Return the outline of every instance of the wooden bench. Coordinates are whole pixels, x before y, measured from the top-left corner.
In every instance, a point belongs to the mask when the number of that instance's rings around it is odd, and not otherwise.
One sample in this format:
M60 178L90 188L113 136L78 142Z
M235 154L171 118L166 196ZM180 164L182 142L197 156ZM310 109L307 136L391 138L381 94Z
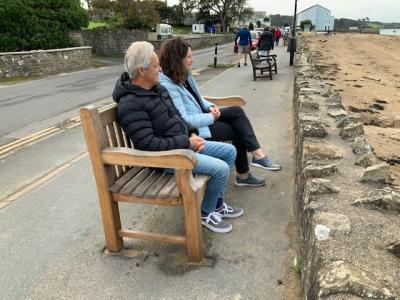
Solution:
M260 57L257 50L255 50L250 53L250 59L252 64L253 72L253 78L256 82L256 78L269 77L271 81L272 79L272 71L274 71L276 75L277 73L277 68L276 55L272 55L264 56ZM260 71L261 75L257 76L256 71ZM268 72L269 73L264 75L264 72Z
M186 245L188 260L192 262L201 262L203 255L202 229L200 219L200 205L203 198L208 178L204 175L193 176L192 171L196 163L196 158L193 151L182 149L163 151L141 151L134 149L134 145L127 137L117 120L116 111L116 103L100 109L94 106L83 107L79 112L96 183L107 250L114 252L119 251L123 245L123 238L137 238ZM173 235L129 230L122 228L121 223L118 202L124 202L183 207L185 232L184 236ZM245 106L245 102L240 96L222 97L204 97L218 106ZM175 174L166 173L161 169L153 168L175 168Z

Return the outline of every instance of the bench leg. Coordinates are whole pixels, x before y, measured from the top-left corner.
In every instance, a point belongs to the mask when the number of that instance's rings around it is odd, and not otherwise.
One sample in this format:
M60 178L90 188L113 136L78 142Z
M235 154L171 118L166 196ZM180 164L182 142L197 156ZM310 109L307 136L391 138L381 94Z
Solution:
M270 80L274 79L272 77L272 68L269 69Z
M185 224L185 233L186 245L188 260L191 262L201 262L204 256L203 250L202 231L201 224L200 203L204 195L204 190L198 190L197 193L192 189L193 180L191 170L178 170L175 174L178 187L183 198L183 204Z
M111 200L111 196L108 191L104 191L99 193L99 198L105 238L106 242L106 247L109 251L116 252L122 248L123 244L123 238L119 237L118 233L121 228L120 214L119 213L118 203Z
M194 192L192 195L186 195L186 199L184 201L185 228L186 245L188 260L191 262L201 262L204 255L203 250L202 231L200 219L201 217L200 212L200 208Z
M256 71L257 70L253 69L253 78L255 82L256 80Z

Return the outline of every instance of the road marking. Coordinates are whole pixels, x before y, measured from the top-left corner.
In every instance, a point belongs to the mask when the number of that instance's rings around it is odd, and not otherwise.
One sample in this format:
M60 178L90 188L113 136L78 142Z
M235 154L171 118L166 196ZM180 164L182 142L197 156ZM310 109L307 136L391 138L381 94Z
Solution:
M228 69L222 72L216 76L205 83L198 88L202 88L206 86L210 83L214 81L216 79L220 77L225 73L231 69L232 68L228 68Z
M36 140L40 138L61 130L62 129L55 126L53 126L25 137L0 147L0 156L1 156L15 149L23 146Z
M75 164L87 156L89 154L86 152L84 152L79 154L79 155L68 161L63 164L45 175L34 182L28 185L22 189L10 195L6 198L5 199L0 201L0 209L5 207L17 199L21 197L35 189L62 172Z

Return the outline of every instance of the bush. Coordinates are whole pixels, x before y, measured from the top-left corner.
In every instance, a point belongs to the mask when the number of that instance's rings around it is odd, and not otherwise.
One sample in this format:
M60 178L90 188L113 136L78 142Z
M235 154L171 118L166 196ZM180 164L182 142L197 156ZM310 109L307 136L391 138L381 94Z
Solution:
M310 25L310 29L312 30L316 27L312 24L312 21L310 20L305 20L300 22L300 27L303 32L304 30L305 25Z
M88 17L86 12L80 5L80 0L2 0L0 3L0 51L6 52L13 51L26 51L36 49L44 49L61 48L75 46L76 43L69 35L70 30L77 29L88 26Z

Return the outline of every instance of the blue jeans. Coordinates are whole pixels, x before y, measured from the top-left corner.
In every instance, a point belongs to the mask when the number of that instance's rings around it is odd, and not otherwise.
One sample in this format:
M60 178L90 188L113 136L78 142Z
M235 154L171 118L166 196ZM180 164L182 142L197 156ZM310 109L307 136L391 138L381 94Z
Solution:
M201 174L205 174L210 176L201 206L202 212L207 214L214 211L217 207L218 199L223 200L228 180L230 173L230 169L236 158L236 150L234 146L230 144L210 141L205 141L205 148L200 153L196 151L197 162L193 170L193 173Z

